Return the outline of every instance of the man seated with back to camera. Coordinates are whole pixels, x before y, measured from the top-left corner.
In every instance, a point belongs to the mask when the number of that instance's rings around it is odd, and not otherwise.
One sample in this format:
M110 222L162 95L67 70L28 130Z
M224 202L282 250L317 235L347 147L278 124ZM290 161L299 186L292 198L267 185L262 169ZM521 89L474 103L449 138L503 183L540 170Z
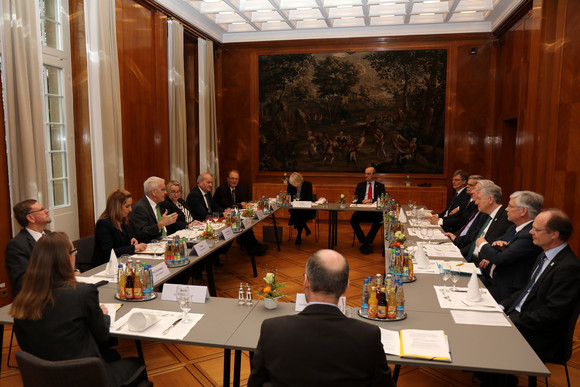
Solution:
M348 386L395 386L380 338L381 334L378 326L347 317L338 308L339 297L347 291L349 280L349 266L347 260L338 252L331 250L319 250L307 260L304 277L304 291L308 304L304 310L296 315L283 316L265 320L262 324L260 337L252 363L252 369L248 382L248 387L255 387L268 385L279 386L331 386L335 387Z
M228 174L227 181L218 187L213 195L213 199L217 205L223 209L226 208L233 208L237 205L240 209L245 207L250 200L248 194L247 186L240 182L239 172L236 170L231 170ZM256 238L252 228L248 231L238 237L238 243L255 256L264 256L267 250L267 245L260 243Z

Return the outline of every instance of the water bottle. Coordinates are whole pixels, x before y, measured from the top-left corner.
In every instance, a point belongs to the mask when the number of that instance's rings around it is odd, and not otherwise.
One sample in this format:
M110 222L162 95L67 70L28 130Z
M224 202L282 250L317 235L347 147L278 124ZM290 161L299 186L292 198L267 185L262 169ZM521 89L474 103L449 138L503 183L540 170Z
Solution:
M243 305L245 304L244 291L242 283L240 283L240 285L238 293L238 303L239 305Z
M404 293L403 284L402 280L398 280L397 285L396 297L397 309L396 318L401 320L404 316Z
M253 304L253 302L251 288L248 284L247 282L246 284L247 288L246 295L246 299L245 304L248 306L252 306Z
M361 306L360 310L362 315L367 316L368 314L368 310L369 306L368 304L369 296L368 283L368 279L364 279L363 290L362 288Z

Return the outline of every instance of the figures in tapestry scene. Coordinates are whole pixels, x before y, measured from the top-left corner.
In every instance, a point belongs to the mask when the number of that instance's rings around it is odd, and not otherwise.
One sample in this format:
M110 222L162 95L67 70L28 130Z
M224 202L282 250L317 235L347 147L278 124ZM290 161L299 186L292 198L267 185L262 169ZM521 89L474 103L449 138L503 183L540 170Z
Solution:
M413 137L410 141L408 140L399 133L395 132L392 139L393 145L395 150L395 154L393 160L393 164L402 164L413 159L417 148L417 138Z

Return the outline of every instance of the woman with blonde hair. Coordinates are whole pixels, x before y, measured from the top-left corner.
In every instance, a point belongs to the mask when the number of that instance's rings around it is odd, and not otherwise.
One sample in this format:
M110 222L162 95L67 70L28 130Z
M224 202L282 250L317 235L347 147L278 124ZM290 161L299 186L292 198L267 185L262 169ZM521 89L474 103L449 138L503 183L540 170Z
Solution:
M130 237L128 225L128 217L132 209L132 197L130 193L123 189L117 189L111 193L107 199L106 207L95 225L95 245L93 257L93 267L100 265L109 261L111 250L114 250L117 258L124 254L133 254L137 252L145 250L147 246L145 243L140 243L134 238Z
M293 200L308 201L312 201L313 197L312 188L312 184L304 179L301 174L294 172L289 176L289 183L287 187L287 192L291 195ZM315 210L302 210L293 209L289 210L290 214L289 225L293 225L297 232L297 236L295 242L296 245L300 245L302 241L301 236L303 230L305 230L305 236L309 236L311 232L307 225L307 221L315 218L316 214Z
M74 272L76 250L67 235L61 232L51 232L40 238L33 249L21 290L14 300L9 312L14 318L14 329L20 348L42 359L52 361L70 360L91 357L97 357L103 360L110 386L120 386L138 370L142 363L136 358L121 359L117 352L106 347L109 336L110 319L105 308L99 306L98 291L94 284L76 283Z
M193 223L199 223L194 219L189 207L182 198L183 189L181 183L175 180L172 180L166 184L168 194L164 201L160 202L159 207L163 213L166 209L168 214L177 213L177 218L176 222L166 227L168 235L172 234L179 230L188 228Z

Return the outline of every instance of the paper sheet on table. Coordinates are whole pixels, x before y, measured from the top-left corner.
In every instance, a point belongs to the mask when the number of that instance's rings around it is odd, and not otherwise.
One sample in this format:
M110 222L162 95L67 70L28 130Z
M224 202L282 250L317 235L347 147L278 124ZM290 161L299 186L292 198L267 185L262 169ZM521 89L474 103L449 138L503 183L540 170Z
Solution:
M503 313L491 312L485 312L461 310L451 310L451 314L456 324L480 325L493 326L501 326L510 327L511 325Z
M98 282L103 280L102 276L101 278L100 278L93 276L89 277L77 276L75 278L77 282L88 283L92 284L96 284Z
M425 249L427 256L432 257L458 258L463 258L460 249L452 243L430 244L418 242Z
M93 275L92 277L93 277L97 280L96 283L104 278L111 283L117 283L117 275L109 275L106 270L104 270L100 272Z
M421 218L416 219L414 218L409 218L409 222L408 223L413 227L428 227L437 228L440 226L436 225L432 225L427 219Z
M451 261L435 260L435 261L440 269L444 265L448 265L451 271L458 270L461 274L470 275L475 271L478 276L482 274L480 269L472 262L458 261Z
M125 324L133 313L140 312L146 314L153 314L161 317L160 321L143 331L139 332L137 336L144 338L151 338L177 340L182 340L203 316L203 314L193 313L188 313L190 321L188 324L181 321L173 327L165 334L162 333L184 314L180 312L164 311L149 309L133 308L131 311L117 321L111 326L110 331L116 334L136 336L136 332L133 332L128 329L128 324Z
M157 243L153 244L151 243L147 244L147 246L145 250L140 252L135 252L135 254L140 254L138 255L147 254L159 255L163 256L164 253L166 248L166 243L162 242Z
M451 362L451 355L450 353L448 339L443 330L428 330L406 329L400 331L401 343L401 357L408 357Z
M380 327L381 335L381 342L383 345L384 353L393 355L400 356L400 336L399 331L388 330Z
M440 272L436 262L434 261L430 261L429 264L430 266L427 268L419 268L415 261L413 259L414 265L413 269L415 274L440 274Z
M104 306L107 310L108 315L110 316L111 325L113 325L116 319L116 312L124 305L121 303L101 303L100 305Z
M443 286L436 286L435 284L434 288L441 308L448 309L456 309L480 311L485 311L489 312L494 311L502 311L497 303L486 289L483 290L482 295L482 301L477 303L473 303L466 300L467 292L467 288L463 287L457 287L457 291L451 291L451 287L447 285L447 291L444 297L443 290Z
M351 204L348 206L352 207L369 208L376 208L376 203L366 204L362 204L362 203L360 204Z
M410 236L412 236L420 238L425 240L430 239L442 240L440 239L448 240L448 239L443 233L440 229L433 229L433 234L431 238L423 237L420 233L420 228L408 228L407 231Z

